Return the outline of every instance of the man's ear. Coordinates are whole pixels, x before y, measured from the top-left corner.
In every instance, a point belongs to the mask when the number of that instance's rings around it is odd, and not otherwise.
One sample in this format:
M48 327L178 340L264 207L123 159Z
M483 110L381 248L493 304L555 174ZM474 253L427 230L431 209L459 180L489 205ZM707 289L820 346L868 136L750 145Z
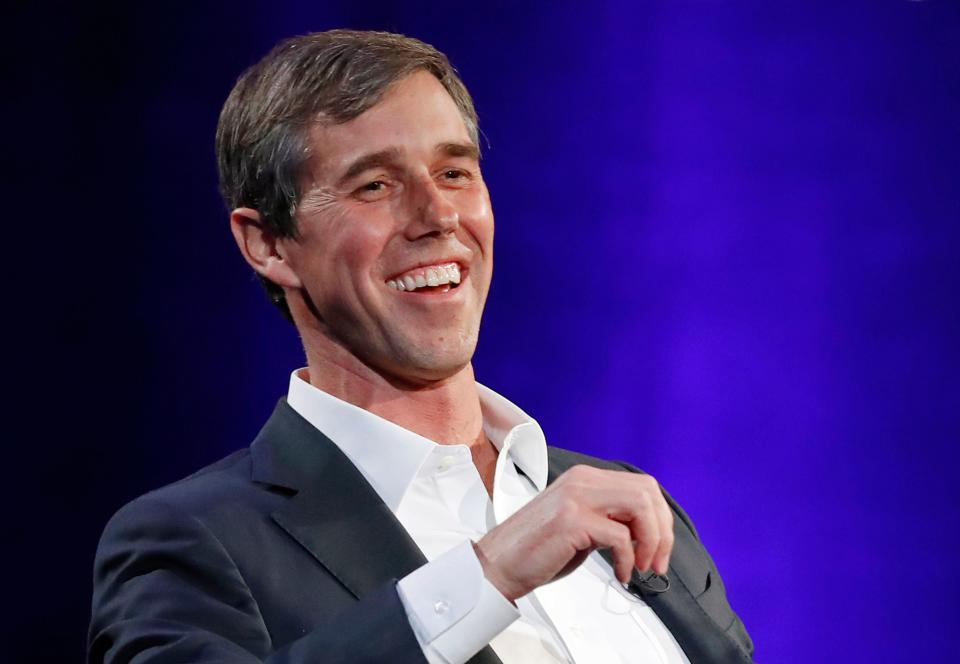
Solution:
M301 288L301 282L298 276L278 250L279 239L267 229L258 211L250 208L236 208L230 216L231 231L244 258L257 273L279 286L287 288Z

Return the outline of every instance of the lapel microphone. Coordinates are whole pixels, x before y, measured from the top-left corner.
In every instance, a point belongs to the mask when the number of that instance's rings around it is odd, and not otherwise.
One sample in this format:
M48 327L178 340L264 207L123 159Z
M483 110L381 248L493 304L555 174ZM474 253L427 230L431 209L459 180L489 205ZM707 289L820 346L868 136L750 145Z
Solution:
M641 598L663 594L670 589L671 583L670 578L666 575L660 575L652 570L642 573L634 567L629 581L626 585L619 582L614 575L611 581L620 584L622 588L634 596ZM610 549L597 549L597 553L610 565L612 576L614 565L613 557Z
M660 575L652 571L641 573L635 569L631 577L630 582L624 587L632 594L641 598L652 595L658 595L667 592L671 585L669 576L664 575Z

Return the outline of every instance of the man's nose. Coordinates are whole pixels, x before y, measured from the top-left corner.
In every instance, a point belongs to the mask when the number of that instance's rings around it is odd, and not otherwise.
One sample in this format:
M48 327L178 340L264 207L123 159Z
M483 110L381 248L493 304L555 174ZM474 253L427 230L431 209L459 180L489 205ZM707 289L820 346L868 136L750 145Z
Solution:
M459 214L457 208L448 197L447 193L432 179L426 179L415 184L410 221L407 231L412 240L425 235L451 233L459 227Z

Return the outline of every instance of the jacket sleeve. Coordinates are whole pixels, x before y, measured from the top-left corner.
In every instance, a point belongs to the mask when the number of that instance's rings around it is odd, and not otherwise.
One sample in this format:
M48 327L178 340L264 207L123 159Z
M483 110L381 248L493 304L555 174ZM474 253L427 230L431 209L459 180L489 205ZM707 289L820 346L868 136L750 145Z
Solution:
M255 599L226 549L201 520L149 495L122 508L107 525L98 548L94 569L94 589L88 653L89 664L161 663L226 664L325 662L425 662L397 592L395 581L367 596L320 628L276 649Z

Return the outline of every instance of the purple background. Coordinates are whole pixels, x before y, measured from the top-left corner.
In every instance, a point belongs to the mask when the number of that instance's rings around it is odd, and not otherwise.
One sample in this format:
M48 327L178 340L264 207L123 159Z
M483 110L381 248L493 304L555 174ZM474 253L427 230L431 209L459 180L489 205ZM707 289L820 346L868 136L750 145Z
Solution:
M125 3L15 9L6 61L6 226L13 407L8 417L8 607L9 661L77 661L84 646L93 551L102 525L122 503L250 442L302 359L296 335L266 301L233 245L217 190L212 145L218 111L237 75L283 36L336 26L401 30L447 51L473 93L489 143L483 164L498 216L496 274L476 364L478 376L538 418L552 444L632 461L656 475L691 513L724 575L731 601L754 636L759 662L948 661L956 650L957 592L960 323L960 4L945 0L867 3L632 2L453 5L417 2Z

